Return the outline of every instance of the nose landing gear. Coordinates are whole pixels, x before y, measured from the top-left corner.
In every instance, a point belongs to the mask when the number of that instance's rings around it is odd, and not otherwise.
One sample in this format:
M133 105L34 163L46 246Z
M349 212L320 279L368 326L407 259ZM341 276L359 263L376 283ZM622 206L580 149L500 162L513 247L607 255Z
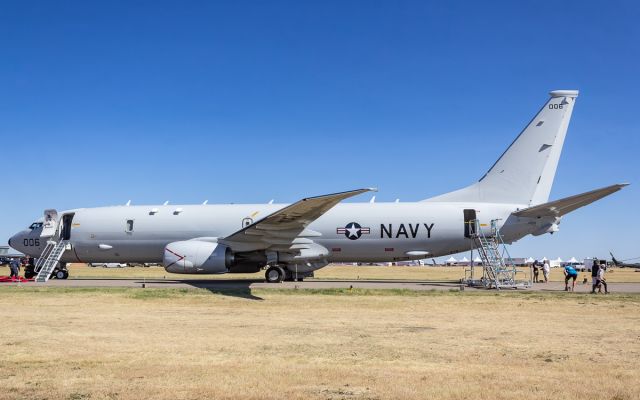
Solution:
M56 269L55 271L54 269L53 277L55 277L57 279L67 279L69 275L69 274L67 270Z
M69 273L65 263L59 263L51 274L51 278L62 279L68 279ZM25 267L24 273L24 277L27 279L35 278L38 274L35 270L35 265L31 260Z
M51 278L62 279L67 279L69 275L66 262L59 262L51 275Z

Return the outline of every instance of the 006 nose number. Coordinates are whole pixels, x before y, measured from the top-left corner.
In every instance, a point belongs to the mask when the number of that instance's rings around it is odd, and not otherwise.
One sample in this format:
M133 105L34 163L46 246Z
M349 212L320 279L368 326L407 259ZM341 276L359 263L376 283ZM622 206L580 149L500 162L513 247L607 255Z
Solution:
M37 239L30 238L30 239L25 238L23 241L24 246L27 247L38 247L40 246L40 242L39 239L35 238Z

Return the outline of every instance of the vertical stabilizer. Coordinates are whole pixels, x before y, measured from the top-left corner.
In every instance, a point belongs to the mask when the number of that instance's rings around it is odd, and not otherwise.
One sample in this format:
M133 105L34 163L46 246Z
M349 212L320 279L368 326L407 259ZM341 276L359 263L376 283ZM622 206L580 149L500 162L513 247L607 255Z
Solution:
M455 201L465 202L469 201L525 204L530 206L547 202L552 186L574 104L579 92L575 90L558 90L550 92L550 98L537 114L483 177L476 183L465 188L426 200L425 201Z

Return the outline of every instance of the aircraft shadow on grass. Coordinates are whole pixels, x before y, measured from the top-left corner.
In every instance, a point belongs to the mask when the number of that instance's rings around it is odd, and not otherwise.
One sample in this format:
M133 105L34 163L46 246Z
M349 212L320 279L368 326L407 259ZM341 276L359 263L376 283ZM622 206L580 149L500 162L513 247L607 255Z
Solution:
M189 285L195 288L204 289L214 294L218 294L228 296L242 298L252 300L263 300L263 298L256 296L252 294L251 285L254 283L264 282L262 280L181 280L169 281L165 280L157 281L153 281L147 280L146 283L161 283L164 285Z

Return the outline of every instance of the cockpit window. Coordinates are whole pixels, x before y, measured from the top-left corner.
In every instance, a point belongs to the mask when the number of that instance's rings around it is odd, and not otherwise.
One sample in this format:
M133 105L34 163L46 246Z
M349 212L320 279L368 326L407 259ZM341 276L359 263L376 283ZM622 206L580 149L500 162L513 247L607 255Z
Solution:
M41 222L33 222L29 227L30 230L34 230L39 228L42 227L43 223Z

